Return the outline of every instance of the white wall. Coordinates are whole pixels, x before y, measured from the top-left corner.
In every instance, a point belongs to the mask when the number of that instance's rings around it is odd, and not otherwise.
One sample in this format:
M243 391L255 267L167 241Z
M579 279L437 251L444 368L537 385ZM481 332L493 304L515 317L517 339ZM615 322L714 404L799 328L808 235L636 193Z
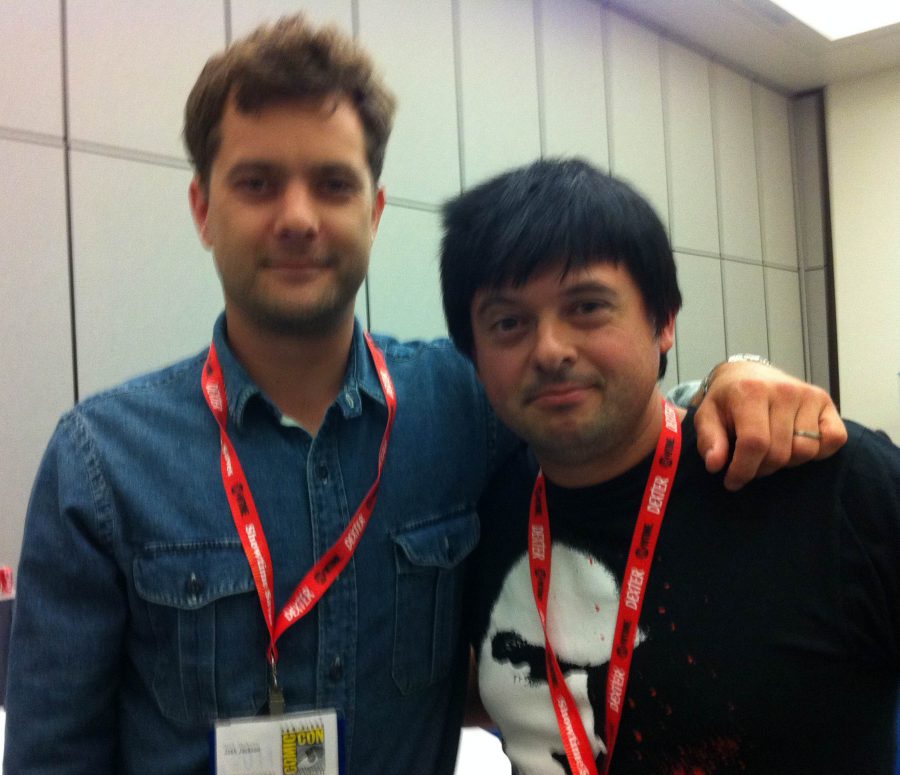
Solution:
M900 262L900 68L872 76L831 85L826 92L826 120L830 187L841 408L844 415L885 431L900 444Z
M804 370L791 170L788 100L587 0L198 0L148 4L115 0L0 0L0 237L4 264L0 279L0 386L4 400L0 404L0 563L16 563L30 482L56 418L75 399L205 346L221 297L211 262L194 235L185 192L191 174L179 141L183 101L206 56L264 19L306 6L315 20L334 20L359 36L380 61L401 102L383 179L389 196L367 283L371 327L406 337L439 335L444 329L438 294L439 203L498 170L547 154L581 154L631 180L656 205L671 230L686 300L666 383L701 376L728 352L755 350L801 376Z

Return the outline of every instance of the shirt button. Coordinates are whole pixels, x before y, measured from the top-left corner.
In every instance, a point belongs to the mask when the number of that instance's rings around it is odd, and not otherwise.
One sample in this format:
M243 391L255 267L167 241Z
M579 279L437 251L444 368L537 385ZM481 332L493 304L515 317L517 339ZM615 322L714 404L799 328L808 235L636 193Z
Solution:
M198 578L196 574L192 572L186 586L188 594L192 596L197 596L203 590L204 586L203 582Z
M348 408L353 409L355 405L354 400L352 396L349 392L345 392L345 400Z
M343 675L343 668L341 660L339 656L334 658L328 672L329 679L335 682L339 681Z
M316 474L320 480L326 480L328 476L328 468L323 464L321 464L316 467Z

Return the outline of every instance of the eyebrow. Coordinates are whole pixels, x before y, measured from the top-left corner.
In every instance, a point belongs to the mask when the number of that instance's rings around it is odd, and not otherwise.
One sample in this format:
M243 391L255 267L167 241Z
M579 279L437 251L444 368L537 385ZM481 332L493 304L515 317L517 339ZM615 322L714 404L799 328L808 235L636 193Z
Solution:
M594 280L584 280L573 285L566 287L563 293L564 296L577 296L586 293L597 293L614 298L616 298L621 294L616 289L605 283Z
M233 180L247 174L260 174L270 176L285 176L289 174L283 165L263 159L248 159L237 161L228 171L226 176L228 180ZM307 172L315 177L338 175L348 178L361 185L366 176L352 165L340 162L333 162L327 161L310 165Z
M227 172L226 176L228 180L233 180L243 175L254 173L255 174L277 175L282 173L280 166L270 162L262 160L242 160L234 164Z
M312 169L318 174L340 174L350 176L357 178L361 178L361 172L353 165L340 162L324 162L324 163L313 165Z
M476 317L482 316L496 306L512 306L517 303L515 299L505 296L502 291L497 291L485 296L475 307L473 312Z
M573 298L588 294L598 294L616 301L621 295L618 291L605 283L593 280L584 280L570 286L565 287L562 293L564 298ZM483 315L495 306L513 306L519 303L518 298L508 295L507 289L511 288L515 291L515 286L505 285L501 288L487 291L485 296L476 306L473 313L477 316Z

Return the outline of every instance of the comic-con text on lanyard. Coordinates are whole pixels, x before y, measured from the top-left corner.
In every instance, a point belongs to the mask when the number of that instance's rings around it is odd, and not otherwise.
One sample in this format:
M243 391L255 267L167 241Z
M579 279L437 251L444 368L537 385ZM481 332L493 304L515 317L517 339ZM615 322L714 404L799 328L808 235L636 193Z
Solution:
M628 681L640 615L657 541L681 452L681 435L679 419L674 405L662 400L663 420L655 454L638 513L622 582L612 650L609 662L605 701L606 720L605 731L606 752L602 773L609 771L622 714L622 704ZM571 771L576 775L598 775L593 750L575 701L566 683L548 635L547 614L551 574L552 544L544 475L539 471L533 491L529 519L528 551L533 594L544 633L548 682L554 711Z
M246 477L227 431L228 406L223 373L214 344L211 344L202 375L203 394L219 427L221 447L220 462L223 483L237 530L253 576L269 635L268 658L271 670L270 681L270 712L278 712L283 706L283 695L278 684L276 666L278 657L277 642L285 630L308 613L321 599L350 561L374 511L391 432L397 408L397 402L393 384L382 352L366 332L365 339L375 365L387 406L387 421L379 450L377 474L374 482L336 543L320 558L295 588L284 608L276 616L274 608L274 575L271 557L262 524Z

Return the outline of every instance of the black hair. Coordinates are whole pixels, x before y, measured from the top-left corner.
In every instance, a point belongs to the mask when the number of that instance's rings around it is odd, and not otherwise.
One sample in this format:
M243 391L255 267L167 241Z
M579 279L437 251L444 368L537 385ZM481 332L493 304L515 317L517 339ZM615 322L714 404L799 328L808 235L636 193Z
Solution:
M443 207L444 234L441 245L441 280L444 310L451 339L464 354L473 359L474 344L470 313L472 301L477 290L510 284L520 287L535 273L563 261L563 274L598 261L624 265L637 285L657 334L681 307L681 295L677 284L675 263L665 228L649 203L630 186L579 159L544 159L499 175L448 201ZM659 377L665 373L666 361L662 354Z

